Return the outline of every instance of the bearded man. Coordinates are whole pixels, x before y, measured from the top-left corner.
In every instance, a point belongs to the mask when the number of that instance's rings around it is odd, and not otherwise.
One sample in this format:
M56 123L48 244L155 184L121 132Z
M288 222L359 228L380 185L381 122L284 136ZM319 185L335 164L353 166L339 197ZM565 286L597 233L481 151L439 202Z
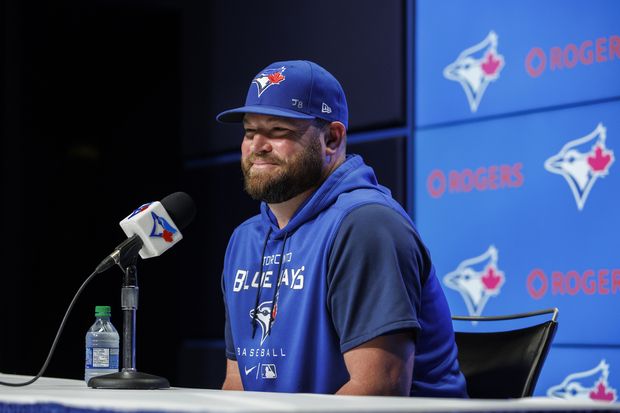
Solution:
M241 147L241 160L246 192L261 203L260 214L241 224L233 233L227 249L222 277L222 286L226 308L225 330L227 370L223 389L260 391L443 397L467 397L465 381L459 369L449 309L429 255L408 215L392 197L388 189L378 184L374 172L358 155L346 155L346 137L348 110L344 92L338 81L322 67L310 61L283 61L274 63L258 73L251 82L244 106L220 113L216 119L221 122L242 122L245 131Z

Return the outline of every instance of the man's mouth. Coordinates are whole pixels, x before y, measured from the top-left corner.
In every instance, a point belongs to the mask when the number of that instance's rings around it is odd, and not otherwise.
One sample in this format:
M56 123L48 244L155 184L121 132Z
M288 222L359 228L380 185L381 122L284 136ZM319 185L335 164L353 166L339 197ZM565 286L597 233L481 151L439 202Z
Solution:
M260 169L258 170L274 168L279 165L279 162L275 161L276 160L262 159L258 159L254 158L256 159L251 159L250 162L252 169Z

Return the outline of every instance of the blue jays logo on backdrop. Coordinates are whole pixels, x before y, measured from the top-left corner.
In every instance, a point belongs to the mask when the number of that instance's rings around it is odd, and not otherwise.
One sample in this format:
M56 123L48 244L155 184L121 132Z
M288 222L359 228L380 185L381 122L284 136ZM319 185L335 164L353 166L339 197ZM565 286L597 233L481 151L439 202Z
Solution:
M607 176L610 168L614 161L614 152L606 148L606 127L600 122L595 129L586 136L570 141L564 145L560 151L546 160L544 166L547 171L564 176L571 190L579 210L583 209L591 190L598 179Z
M274 85L278 85L287 78L282 74L287 68L283 66L276 69L268 69L257 76L252 82L257 85L258 98L263 92L270 87Z
M268 336L275 320L277 313L277 304L273 311L273 321L270 322L272 311L272 305L273 301L266 301L259 304L258 308L250 310L249 316L254 319L256 313L256 319L261 328L261 334L262 334L260 343L261 347L265 340Z
M152 212L151 213L153 220L153 226L151 232L150 237L161 237L164 241L169 242L173 242L173 237L178 231L164 218Z
M547 396L555 398L559 398L571 400L593 400L607 402L613 402L617 400L617 391L610 386L608 382L609 370L609 365L604 359L599 364L591 370L569 374L561 383L548 389Z
M500 289L505 281L505 275L498 267L498 251L492 244L484 253L476 257L467 259L461 262L455 270L445 275L443 279L444 285L459 292L463 299L470 315L475 316L479 316L482 312L486 304L490 297L496 296L500 293Z
M460 83L466 95L472 113L477 111L481 100L489 84L499 78L499 75L504 66L504 57L498 53L497 49L498 45L498 36L494 31L490 31L486 38L479 43L462 51L454 62L445 67L443 73L444 77L450 80L456 81Z

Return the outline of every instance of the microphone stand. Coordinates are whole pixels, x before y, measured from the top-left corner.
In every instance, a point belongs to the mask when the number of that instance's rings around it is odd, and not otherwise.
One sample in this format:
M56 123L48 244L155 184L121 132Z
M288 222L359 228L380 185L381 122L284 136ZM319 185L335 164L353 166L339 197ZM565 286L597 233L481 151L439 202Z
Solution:
M121 304L123 315L122 369L120 372L94 377L88 381L88 387L107 389L162 389L170 387L169 381L165 378L145 373L138 372L135 366L135 343L136 321L136 312L138 305L137 256L141 245L137 245L131 253L125 254L118 263L124 272L121 296Z

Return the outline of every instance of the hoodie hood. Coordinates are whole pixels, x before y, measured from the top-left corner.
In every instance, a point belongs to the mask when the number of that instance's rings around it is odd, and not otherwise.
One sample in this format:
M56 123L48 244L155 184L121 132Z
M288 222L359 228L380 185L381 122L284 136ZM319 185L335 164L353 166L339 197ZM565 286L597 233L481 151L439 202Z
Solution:
M373 169L365 164L359 155L347 155L346 160L333 172L327 178L311 196L300 206L286 226L280 229L274 215L265 201L261 203L261 218L267 231L271 230L272 237L276 239L292 234L295 230L335 203L341 194L360 189L373 189L382 193L389 197L391 196L390 190L377 182Z

